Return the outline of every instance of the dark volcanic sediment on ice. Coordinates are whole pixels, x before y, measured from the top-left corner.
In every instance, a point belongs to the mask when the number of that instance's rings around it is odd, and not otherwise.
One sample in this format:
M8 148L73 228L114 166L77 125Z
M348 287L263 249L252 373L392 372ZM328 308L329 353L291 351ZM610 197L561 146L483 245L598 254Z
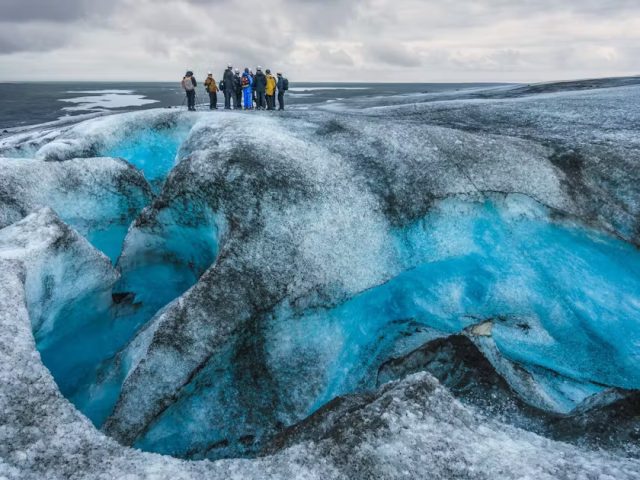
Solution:
M529 88L510 87L469 94L390 99L383 108L362 100L276 116L152 111L98 119L59 131L28 160L0 160L0 175L9 181L0 190L0 220L12 224L46 203L83 235L73 218L87 219L87 230L108 228L73 206L87 198L109 205L118 226L130 225L117 266L123 277L112 298L125 306L141 283L135 271L157 273L158 262L165 262L196 284L157 313L120 352L99 366L86 405L111 411L101 430L120 444L100 433L63 397L36 354L27 307L42 289L24 279L37 277L58 247L49 233L59 221L49 209L8 228L28 228L46 240L29 246L31 261L16 253L14 230L0 229L1 327L13 337L0 336L0 374L5 380L0 405L7 421L0 431L0 472L11 478L105 477L160 474L180 478L294 478L520 478L577 478L584 471L614 478L637 478L637 374L633 374L635 329L624 338L615 318L636 319L637 248L640 243L640 109L640 87L634 79ZM97 158L48 162L102 149L127 137L122 127L155 118L150 133L194 125L176 152L178 161L154 198L142 174L119 160ZM65 261L99 286L116 282L89 260L100 254L75 236L83 254ZM128 446L190 459L256 457L248 460L193 463L136 451ZM44 289L53 298L66 298L68 286L57 283ZM585 300L579 284L601 278ZM6 137L0 144L0 153L18 151ZM579 328L574 343L562 343L566 331ZM43 189L29 176L46 178ZM598 325L599 314L613 326Z

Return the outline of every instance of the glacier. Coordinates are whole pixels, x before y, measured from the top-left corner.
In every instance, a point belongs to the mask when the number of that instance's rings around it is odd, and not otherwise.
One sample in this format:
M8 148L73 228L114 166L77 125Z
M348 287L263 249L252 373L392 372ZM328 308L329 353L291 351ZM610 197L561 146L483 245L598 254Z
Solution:
M99 117L60 127L42 126L0 139L0 356L0 475L9 478L625 478L640 478L640 373L640 265L639 116L640 82L631 78L603 81L361 99L276 116L152 110Z

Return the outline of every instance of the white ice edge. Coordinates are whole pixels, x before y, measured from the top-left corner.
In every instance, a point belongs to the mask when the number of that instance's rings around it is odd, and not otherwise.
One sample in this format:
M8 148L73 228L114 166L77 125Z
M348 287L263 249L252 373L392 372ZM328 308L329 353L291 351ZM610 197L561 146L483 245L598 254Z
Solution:
M76 104L76 106L70 107L64 107L63 110L68 111L90 110L99 109L109 109L147 105L160 102L157 100L150 99L143 95L133 94L111 93L106 93L101 95L95 95L71 98L67 99L60 99L60 101L68 103Z

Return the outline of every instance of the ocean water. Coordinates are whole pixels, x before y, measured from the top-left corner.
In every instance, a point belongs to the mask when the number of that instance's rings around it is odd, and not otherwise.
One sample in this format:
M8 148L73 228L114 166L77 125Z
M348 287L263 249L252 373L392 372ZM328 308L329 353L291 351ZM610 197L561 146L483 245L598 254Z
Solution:
M26 83L0 83L0 134L7 130L65 119L74 120L73 117L103 115L110 112L118 112L154 108L184 108L184 94L178 81L174 82L138 83L58 82ZM487 86L492 84L365 84L343 83L298 83L291 81L286 101L291 108L302 107L358 97L372 97L421 93L435 93ZM209 99L200 84L197 90L197 101L204 108ZM223 95L218 95L218 104L223 102Z

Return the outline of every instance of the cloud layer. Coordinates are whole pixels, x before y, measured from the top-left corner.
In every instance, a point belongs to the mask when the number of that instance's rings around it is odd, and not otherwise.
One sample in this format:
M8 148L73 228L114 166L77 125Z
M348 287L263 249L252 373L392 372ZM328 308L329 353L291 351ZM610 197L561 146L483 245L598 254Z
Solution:
M87 0L0 0L0 80L171 80L179 77L187 67L199 72L211 69L219 75L228 61L240 67L262 65L285 71L291 79L313 81L425 82L434 81L533 81L640 73L637 63L640 51L640 3L635 0L519 0L354 0L115 0L99 2Z

